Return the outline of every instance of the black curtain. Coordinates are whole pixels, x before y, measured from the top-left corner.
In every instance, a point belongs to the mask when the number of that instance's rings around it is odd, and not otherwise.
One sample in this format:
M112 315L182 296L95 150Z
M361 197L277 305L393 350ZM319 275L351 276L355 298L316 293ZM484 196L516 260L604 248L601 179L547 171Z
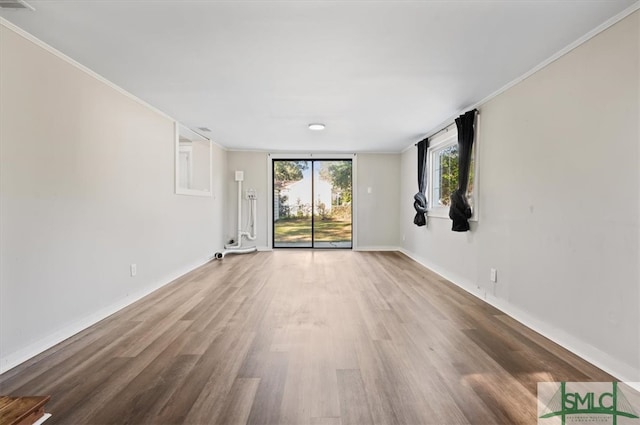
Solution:
M418 155L418 183L419 191L414 196L414 207L416 211L414 222L417 226L425 226L427 222L426 214L427 210L427 200L425 195L426 187L426 183L425 179L427 170L427 151L429 143L427 138L417 143Z
M467 199L466 195L468 184L472 150L474 139L474 127L477 110L474 109L458 117L455 121L458 133L458 159L459 163L458 176L458 189L451 194L451 202L449 216L452 220L452 231L464 232L470 229L468 220L472 217L472 211Z

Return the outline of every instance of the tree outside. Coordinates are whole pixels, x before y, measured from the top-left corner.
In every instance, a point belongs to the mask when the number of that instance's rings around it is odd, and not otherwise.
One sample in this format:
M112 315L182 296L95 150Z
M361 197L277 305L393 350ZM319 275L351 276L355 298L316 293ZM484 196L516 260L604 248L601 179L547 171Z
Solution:
M321 163L319 172L320 178L330 182L336 194L336 204L340 205L352 202L352 161L327 161Z
M439 188L433 191L438 199L438 205L443 206L450 206L451 200L451 194L457 190L458 186L458 172L459 168L458 157L458 146L454 145L437 152L436 175L439 175ZM472 160L470 166L469 180L467 190L467 197L470 201L470 196L473 191L474 181L474 167L475 163L472 152Z
M274 183L281 185L292 182L298 181L303 179L303 172L309 168L309 161L279 161L274 161Z

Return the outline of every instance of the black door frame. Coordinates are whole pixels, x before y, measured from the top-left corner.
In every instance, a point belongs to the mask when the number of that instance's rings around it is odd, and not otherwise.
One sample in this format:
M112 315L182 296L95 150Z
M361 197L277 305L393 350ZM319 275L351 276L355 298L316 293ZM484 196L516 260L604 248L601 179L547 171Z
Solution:
M272 216L272 228L271 249L327 249L331 250L336 249L353 249L353 231L354 227L353 206L354 191L353 182L353 158L304 158L294 157L292 158L271 158L271 173L272 199L275 199L275 162L280 161L303 161L311 163L311 246L275 246L276 242L275 234L276 226L275 214L273 214L275 206L275 202L271 202ZM316 162L331 161L347 161L351 163L351 193L352 201L350 206L351 208L351 234L349 247L315 247L315 203L314 194L315 188L314 163Z

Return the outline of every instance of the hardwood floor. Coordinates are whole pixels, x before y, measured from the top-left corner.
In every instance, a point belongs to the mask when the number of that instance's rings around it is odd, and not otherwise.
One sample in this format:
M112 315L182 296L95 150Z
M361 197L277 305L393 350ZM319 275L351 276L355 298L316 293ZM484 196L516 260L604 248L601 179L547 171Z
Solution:
M382 424L536 424L536 382L541 381L612 381L612 377L448 282L399 253L336 251L277 251L230 257L211 262L24 364L0 376L0 395L52 395L47 410L54 415L46 424L311 424L315 425Z

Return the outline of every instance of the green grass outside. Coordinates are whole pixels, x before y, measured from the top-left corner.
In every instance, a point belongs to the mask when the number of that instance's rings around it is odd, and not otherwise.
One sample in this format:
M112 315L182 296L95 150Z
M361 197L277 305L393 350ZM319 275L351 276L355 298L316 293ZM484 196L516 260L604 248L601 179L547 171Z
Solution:
M311 218L293 218L291 219L281 219L275 222L275 242L311 242ZM315 236L314 240L317 242L340 242L351 241L351 235L352 229L350 221L341 221L328 219L324 220L316 218L314 227L315 231Z

